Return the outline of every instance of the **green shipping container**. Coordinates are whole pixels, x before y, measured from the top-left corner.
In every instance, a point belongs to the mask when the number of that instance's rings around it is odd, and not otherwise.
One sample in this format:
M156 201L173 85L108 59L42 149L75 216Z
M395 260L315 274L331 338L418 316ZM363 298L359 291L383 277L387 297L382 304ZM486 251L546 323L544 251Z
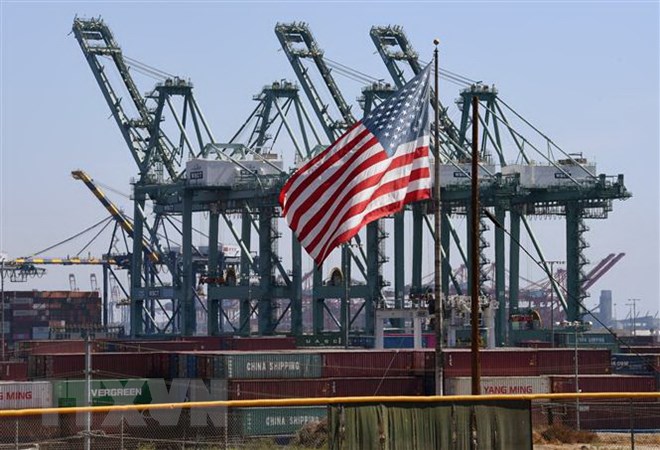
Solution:
M284 436L293 435L305 425L309 422L319 421L327 417L327 407L267 407L263 408L239 408L230 411L232 418L239 421L238 426L232 429L241 430L242 436Z
M126 404L147 404L152 402L152 397L148 385L149 379L111 379L107 380L92 380L90 388L93 407L94 406L121 405ZM69 381L59 381L53 382L53 402L55 406L60 407L84 406L85 402L85 380L71 380Z
M577 338L578 347L610 348L611 349L616 348L617 344L614 336L608 333L595 333L589 332L587 333L578 333ZM573 347L575 344L575 332L555 332L556 338L561 345L567 347Z
M302 353L276 353L256 354L248 353L244 354L227 355L225 361L227 378L238 379L283 378L320 378L322 373L322 358L320 354Z

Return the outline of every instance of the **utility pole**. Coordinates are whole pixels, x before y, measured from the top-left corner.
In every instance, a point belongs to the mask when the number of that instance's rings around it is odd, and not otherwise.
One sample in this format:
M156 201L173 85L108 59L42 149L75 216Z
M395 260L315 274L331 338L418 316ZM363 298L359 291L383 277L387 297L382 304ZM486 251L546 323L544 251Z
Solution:
M573 322L574 330L574 359L575 357L574 365L575 387L576 394L580 394L579 383L578 342L578 329L580 325L579 322ZM579 432L580 429L580 407L579 396L576 396L576 427Z
M479 221L480 217L479 194L479 179L478 124L479 118L478 111L479 99L475 94L472 99L472 150L471 173L471 223L470 232L472 237L472 241L470 257L471 267L471 359L472 395L481 395L481 373L479 347L480 335L479 330L480 304L480 285L479 252L478 244L479 240Z
M91 348L90 331L88 330L85 336L85 407L91 407L91 375L92 371L91 354ZM84 449L87 450L91 450L91 412L87 411L85 417L85 426Z
M350 256L348 250L349 243L345 243L342 248L343 275L344 287L344 306L341 314L344 321L343 332L344 346L345 350L349 348L349 336L351 319L350 314Z
M1 360L4 361L5 359L5 299L4 295L5 261L5 255L0 253L0 285L1 283L0 292L0 334Z
M635 298L633 299L629 299L629 303L626 304L632 307L632 335L635 336L636 334L636 303L640 301L640 299Z

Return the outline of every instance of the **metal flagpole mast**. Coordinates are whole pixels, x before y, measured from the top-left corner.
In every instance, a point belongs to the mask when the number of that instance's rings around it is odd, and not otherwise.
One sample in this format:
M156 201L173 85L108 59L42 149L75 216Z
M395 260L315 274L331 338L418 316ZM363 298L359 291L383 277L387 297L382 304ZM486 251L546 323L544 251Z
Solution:
M436 337L435 356L436 360L435 371L435 391L436 395L443 395L443 356L442 352L443 342L443 306L441 272L441 209L440 186L440 155L439 132L439 100L438 80L439 76L438 61L438 51L439 39L434 39L435 48L434 53L435 85L434 83L434 108L435 112L434 123L434 135L435 149L434 158L435 162L434 169L434 183L433 188L435 243L434 241L435 259L434 263L435 275L434 281L435 317L435 333Z

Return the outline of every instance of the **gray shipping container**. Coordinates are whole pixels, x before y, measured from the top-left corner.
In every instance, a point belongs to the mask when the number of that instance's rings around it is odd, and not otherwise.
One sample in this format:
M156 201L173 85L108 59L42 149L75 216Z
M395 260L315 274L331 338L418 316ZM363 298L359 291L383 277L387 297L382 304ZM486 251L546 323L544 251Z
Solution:
M0 410L9 409L47 408L52 406L52 388L51 383L46 381L30 382L22 382L4 381L0 383Z
M544 394L550 392L550 386L549 377L545 376L526 376L522 377L481 377L481 394L486 395L511 394ZM447 378L445 383L447 395L471 395L471 377L456 377L454 378Z

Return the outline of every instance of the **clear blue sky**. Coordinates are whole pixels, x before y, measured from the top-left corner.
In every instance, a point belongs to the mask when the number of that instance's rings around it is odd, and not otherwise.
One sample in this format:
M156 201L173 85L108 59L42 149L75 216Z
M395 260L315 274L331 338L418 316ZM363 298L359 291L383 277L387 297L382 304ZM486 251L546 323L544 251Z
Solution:
M264 3L2 2L1 35L2 90L0 248L14 258L42 249L105 217L105 212L83 185L70 178L71 169L82 168L106 184L128 193L135 166L74 37L68 35L74 16L103 16L127 55L167 71L191 78L196 96L217 137L227 141L255 105L251 99L263 85L282 78L295 78L272 30L277 22L307 21L328 57L367 73L390 79L368 36L371 25L401 24L424 59L431 59L433 37L441 38L442 65L450 70L498 86L503 99L568 151L581 153L598 164L598 173L623 174L634 198L616 203L608 221L590 221L588 256L594 263L612 252L626 252L626 256L592 291L592 305L601 289L612 289L620 317L627 313L627 298L642 298L641 310L657 311L659 302L659 68L658 2L520 3L509 2L455 3L426 2ZM557 245L556 231L563 232L561 221L534 221L548 259L564 259L563 245ZM12 285L8 288L68 288L68 269L51 269L47 278L26 286ZM348 100L354 103L362 86L343 77L337 79ZM441 87L446 104L458 95L458 87L445 82ZM116 195L112 198L130 212L130 201ZM148 91L154 84L146 79L139 90ZM96 246L91 253L99 255L104 250ZM83 289L89 282L78 278Z

